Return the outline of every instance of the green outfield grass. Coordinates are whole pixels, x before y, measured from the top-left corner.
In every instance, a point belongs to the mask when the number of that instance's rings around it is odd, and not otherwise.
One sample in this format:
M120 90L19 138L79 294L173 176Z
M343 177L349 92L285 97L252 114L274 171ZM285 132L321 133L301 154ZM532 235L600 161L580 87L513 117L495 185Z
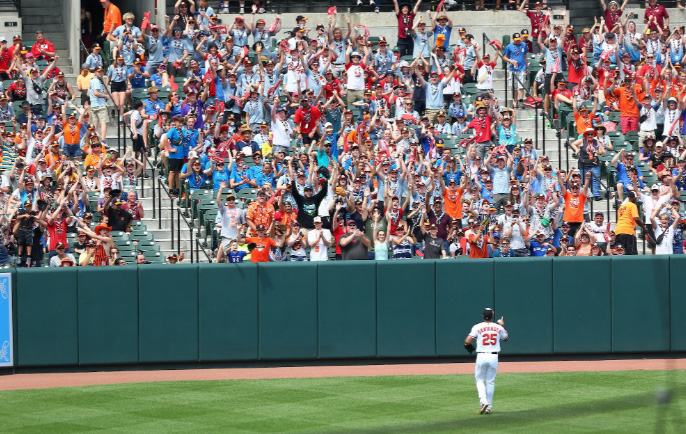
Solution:
M665 432L684 432L686 413L686 399L679 397L685 390L686 371L635 371L631 372L530 374L498 374L492 415L480 415L473 375L360 377L312 379L258 380L149 383L0 392L0 433L110 432L185 433L220 432L243 433L282 432L324 433L409 433L488 432L508 433L597 432L654 433L657 419L665 424ZM676 389L676 399L670 410L656 409L654 392L669 383Z

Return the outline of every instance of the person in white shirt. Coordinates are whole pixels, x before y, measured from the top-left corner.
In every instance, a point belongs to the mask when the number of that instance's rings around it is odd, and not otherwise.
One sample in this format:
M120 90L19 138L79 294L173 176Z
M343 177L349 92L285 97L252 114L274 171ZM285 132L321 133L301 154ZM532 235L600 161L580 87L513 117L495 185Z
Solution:
M365 52L364 61L359 51L351 52L353 46L349 46L346 52L347 88L349 105L357 101L361 101L364 97L365 84L364 69L369 55L367 51Z
M478 65L478 71L476 75L477 79L476 88L483 92L486 91L493 91L493 72L497 62L499 54L499 51L496 51L495 59L492 62L489 54L484 55L480 62L474 64L476 68ZM478 53L477 58L478 60Z
M592 243L600 243L604 246L606 242L604 235L605 231L610 231L604 221L604 214L600 211L596 211L594 215L593 221L586 224L586 232L592 233Z
M294 130L288 121L286 108L280 106L280 101L279 96L275 96L274 99L271 112L271 128L273 135L273 153L284 152L284 155L288 155L291 143L291 139L294 135Z
M322 221L321 217L317 216L313 220L315 228L307 233L307 242L310 247L310 261L328 261L328 248L332 242L332 233L327 229L323 229Z
M494 391L494 384L498 367L498 354L501 350L500 342L508 340L509 336L504 326L504 320L502 316L495 324L493 320L495 313L493 309L489 308L485 308L482 315L484 321L473 326L471 331L466 338L464 346L471 353L475 348L472 342L476 339L476 347L477 355L475 373L476 385L480 402L480 414L489 414L492 409L492 403Z
M680 223L680 216L678 210L665 203L663 203L659 208L655 208L651 214L651 220L654 231L656 241L655 254L660 255L673 254L673 240L676 229ZM669 224L670 217L669 212L672 212L673 224ZM656 217L659 215L659 223Z

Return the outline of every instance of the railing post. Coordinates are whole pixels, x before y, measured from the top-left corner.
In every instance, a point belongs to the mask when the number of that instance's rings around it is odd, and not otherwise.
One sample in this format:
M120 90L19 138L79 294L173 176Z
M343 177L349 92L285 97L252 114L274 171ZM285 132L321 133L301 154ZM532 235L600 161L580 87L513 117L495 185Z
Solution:
M559 129L558 129L556 135L557 133L558 141L558 158L561 160L562 156L562 144L561 146L562 138L561 140L562 131ZM561 167L561 162L560 160L558 163L558 167Z
M195 262L194 261L194 257L193 240L193 229L191 225L190 224L188 225L189 229L190 236L189 241L189 248L191 256L191 263Z
M144 190L144 183L145 183L144 179L145 169L146 171L145 165L144 167L140 174L139 175L141 186L141 196L139 197L143 198L145 197Z
M162 229L162 223L161 225L162 217L162 196L161 185L162 179L158 180L157 179L158 187L158 229Z
M535 143L537 150L539 146L538 137L538 109L538 105L537 101L534 100L534 110L535 130Z
M156 207L155 180L156 182L155 173L155 168L153 164L152 169L152 175L151 182L152 194L153 214L153 219L156 218Z
M180 254L181 252L180 246L181 242L181 236L180 221L181 217L180 215L181 213L180 208L177 208L177 254ZM172 221L174 217L172 213ZM173 203L174 199L172 199Z
M115 120L117 123L117 147L119 155L122 155L121 150L121 126L118 120L119 113L119 109L117 107L117 115L115 116ZM106 137L102 139L106 140Z
M549 118L547 116L547 114L546 113L543 117L542 128L542 142L543 140L542 149L542 154L545 155L545 135L546 125L547 119L549 122Z
M173 215L174 207L174 200L170 198L170 212L171 232L171 244L172 250L174 247L174 235L175 237L174 228L174 213ZM160 213L161 215L161 210Z

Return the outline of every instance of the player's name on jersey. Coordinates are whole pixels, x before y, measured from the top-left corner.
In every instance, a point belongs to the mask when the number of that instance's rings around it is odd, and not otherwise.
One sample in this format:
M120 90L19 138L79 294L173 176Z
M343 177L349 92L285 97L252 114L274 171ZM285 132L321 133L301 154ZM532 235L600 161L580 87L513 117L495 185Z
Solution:
M499 326L486 326L488 327L483 327L477 330L477 333L480 334L484 332L490 331L494 331L498 332L501 331L501 327Z

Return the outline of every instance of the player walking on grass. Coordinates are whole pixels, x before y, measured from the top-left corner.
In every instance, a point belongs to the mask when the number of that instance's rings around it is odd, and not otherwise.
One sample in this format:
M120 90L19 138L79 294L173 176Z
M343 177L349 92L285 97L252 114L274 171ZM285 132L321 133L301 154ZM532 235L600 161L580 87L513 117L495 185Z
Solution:
M471 353L476 349L477 354L475 370L476 385L480 401L480 414L490 414L492 406L492 402L494 391L494 385L498 367L498 354L501 349L500 345L501 341L507 341L509 336L504 326L504 321L502 317L494 323L494 310L490 308L485 308L482 316L484 321L474 326L468 336L466 337L464 347ZM472 343L476 339L476 348Z

